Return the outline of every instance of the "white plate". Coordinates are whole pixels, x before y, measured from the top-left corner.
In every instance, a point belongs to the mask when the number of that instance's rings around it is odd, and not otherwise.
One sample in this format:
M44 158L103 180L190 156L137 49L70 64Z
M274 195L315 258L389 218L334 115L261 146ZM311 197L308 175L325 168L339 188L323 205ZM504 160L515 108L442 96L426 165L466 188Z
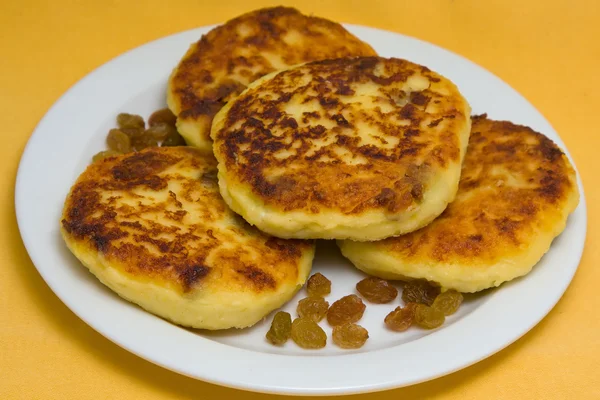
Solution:
M493 291L469 298L457 314L438 330L426 332L415 328L400 334L384 330L383 317L396 305L369 305L361 323L370 330L370 338L365 347L356 351L344 351L331 344L319 351L303 351L291 342L282 348L270 346L264 340L268 320L248 330L220 333L198 333L175 326L124 301L100 284L66 249L59 234L59 219L64 199L71 186L96 152L103 148L106 133L113 125L117 113L126 111L146 116L165 104L166 82L171 70L192 42L208 31L209 27L185 32L152 42L129 52L104 65L83 79L58 100L36 128L21 159L16 186L16 209L21 235L33 262L49 286L70 309L93 328L122 347L154 363L188 376L223 385L255 391L297 394L330 394L374 391L414 384L447 374L470 365L502 349L527 332L547 314L565 291L575 272L581 256L586 230L586 207L583 195L578 209L570 218L566 229L532 273ZM347 26L351 31L372 45L380 55L405 58L425 65L453 80L471 104L475 113L487 112L491 118L508 120L528 125L550 137L564 149L564 145L549 123L521 96L498 78L464 58L432 45L397 34L365 27ZM344 260L332 243L320 243L313 271L321 271L333 281L333 293L327 298L330 302L354 291L354 285L363 276ZM302 290L285 309L294 313L294 306L304 294Z

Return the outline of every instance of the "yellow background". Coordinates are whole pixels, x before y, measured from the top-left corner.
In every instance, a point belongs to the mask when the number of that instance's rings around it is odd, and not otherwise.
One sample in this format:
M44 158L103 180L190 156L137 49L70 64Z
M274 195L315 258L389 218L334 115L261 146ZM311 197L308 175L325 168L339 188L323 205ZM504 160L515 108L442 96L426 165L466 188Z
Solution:
M230 397L248 400L278 397L237 391L182 377L136 357L100 336L71 313L45 285L26 254L18 233L13 206L15 176L20 155L37 122L62 93L96 67L127 50L169 34L225 20L252 8L284 2L335 20L384 28L432 42L469 58L501 77L525 96L549 119L568 147L582 175L589 208L588 236L583 260L571 286L554 310L536 328L510 347L476 365L445 377L412 387L357 397L364 399L440 398L445 399L600 399L600 256L598 238L600 184L598 166L600 142L600 0L383 0L349 1L304 0L300 2L169 0L154 1L0 0L0 167L4 178L0 180L0 200L2 205L0 245L0 399L178 399Z

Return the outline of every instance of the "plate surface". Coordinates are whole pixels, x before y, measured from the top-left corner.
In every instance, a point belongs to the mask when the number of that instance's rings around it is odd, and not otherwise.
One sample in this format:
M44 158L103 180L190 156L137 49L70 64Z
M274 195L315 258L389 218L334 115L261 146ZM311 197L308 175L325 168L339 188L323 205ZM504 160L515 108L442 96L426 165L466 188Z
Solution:
M369 305L360 323L369 330L370 338L364 348L354 351L342 350L330 343L324 350L304 351L291 342L280 348L268 345L264 339L270 318L247 330L214 333L187 330L164 321L123 300L99 283L68 251L59 234L59 221L64 199L72 185L96 152L103 148L106 132L114 126L114 118L120 111L148 116L152 111L165 106L166 81L171 71L190 44L212 27L206 27L178 34L155 41L128 52L102 66L84 78L59 99L38 125L23 154L18 172L15 201L19 226L23 240L33 262L49 286L70 309L94 329L117 344L147 360L184 375L223 385L254 391L295 394L345 394L381 390L413 384L435 378L468 366L506 347L531 329L551 310L568 286L579 264L586 232L586 207L580 180L581 200L562 235L554 241L551 249L529 275L482 294L469 296L457 314L449 318L443 327L434 331L424 331L414 328L404 333L393 333L385 329L382 322L385 315L399 304L398 299L391 305ZM492 119L504 119L527 125L545 134L566 150L558 135L540 113L519 94L498 78L468 60L433 45L394 33L358 26L346 26L350 31L369 43L383 56L404 58L427 66L453 80L470 103L474 114L486 112ZM333 281L333 291L327 299L330 303L355 290L354 285L364 276L343 259L333 242L319 242L313 272L321 272ZM284 309L294 315L295 303L306 294L303 289ZM330 328L321 323L330 336Z

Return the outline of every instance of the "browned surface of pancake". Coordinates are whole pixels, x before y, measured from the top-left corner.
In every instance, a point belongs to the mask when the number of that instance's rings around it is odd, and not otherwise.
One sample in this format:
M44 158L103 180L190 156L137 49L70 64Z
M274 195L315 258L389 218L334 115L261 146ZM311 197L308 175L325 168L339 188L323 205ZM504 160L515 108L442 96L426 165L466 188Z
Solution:
M105 263L137 281L151 281L186 294L203 286L211 290L266 292L279 290L280 285L284 283L295 287L299 275L298 262L305 251L311 248L312 243L300 241L287 241L267 236L250 226L228 209L220 196L216 182L216 163L213 158L201 156L195 148L153 148L137 153L114 157L92 164L78 179L66 201L62 221L64 233L74 245L70 247L100 254Z
M439 262L458 261L469 264L479 263L483 260L494 261L509 254L511 249L518 249L529 244L536 230L556 223L559 215L562 217L564 208L577 190L574 171L563 152L549 139L527 127L516 125L510 122L489 120L484 116L473 117L472 131L456 200L430 225L416 232L382 241L380 245L402 254L406 259L424 257Z
M473 118L472 131L456 198L437 219L422 229L397 237L369 243L339 241L343 254L362 270L370 274L391 279L427 279L444 287L466 292L472 292L494 287L530 272L532 268L549 249L553 239L564 230L568 216L577 208L579 193L575 172L566 156L557 145L545 136L527 127L504 121L493 121L482 115Z
M182 134L188 139L193 134L188 134L186 128L181 125L182 120L196 121L199 137L191 140L210 140L210 123L214 115L226 102L240 93L250 83L265 74L297 64L310 61L351 56L377 55L372 48L352 35L339 24L322 18L303 15L296 9L284 7L276 7L257 10L240 16L212 30L191 46L171 77L169 90L172 101L168 105L180 119L179 124L184 130Z
M440 76L426 68L403 60L372 57L318 61L282 73L239 97L228 111L223 122L214 133L219 160L225 164L228 175L251 187L253 194L269 206L285 212L295 210L316 214L324 210L332 210L348 216L375 209L394 214L418 205L423 199L423 193L435 172L461 162L461 132L468 128L465 102L454 88L448 88L447 81L441 82ZM413 76L418 76L430 86L424 90L409 92L399 89ZM366 87L368 87L370 99L353 98ZM300 112L295 109L314 104L315 111ZM437 89L448 90L449 96L442 95Z

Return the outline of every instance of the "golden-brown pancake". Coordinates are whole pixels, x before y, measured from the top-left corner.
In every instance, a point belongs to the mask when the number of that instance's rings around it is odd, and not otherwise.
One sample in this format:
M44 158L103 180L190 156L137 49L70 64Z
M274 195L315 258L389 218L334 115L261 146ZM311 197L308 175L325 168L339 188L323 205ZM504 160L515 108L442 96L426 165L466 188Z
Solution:
M376 54L372 48L351 34L339 24L322 18L303 15L296 9L283 7L261 9L242 15L212 30L191 46L170 77L167 99L169 107L178 117L177 126L179 131L188 144L199 148L206 152L211 152L210 128L213 116L224 104L245 89L248 84L268 73L305 62L350 56L371 56Z
M441 213L457 191L462 160L470 132L470 107L452 82L427 68L404 60L373 57L362 57L312 62L266 76L253 83L238 97L230 102L215 116L212 131L215 155L219 162L219 183L222 195L229 206L249 222L265 232L284 238L307 238L375 240L412 231L424 226Z
M240 328L250 326L289 300L305 281L311 267L315 247L312 242L294 240L288 241L268 236L247 224L227 207L220 195L216 181L216 163L212 156L203 156L197 149L182 147L161 147L109 158L90 165L73 186L65 202L61 230L65 242L74 255L103 283L122 297L161 317L185 326L210 329Z
M533 267L548 250L554 238L564 230L568 216L577 207L579 195L575 172L564 154L551 140L529 128L503 121L488 120L485 115L473 118L471 136L457 196L440 217L422 229L403 236L370 243L339 241L342 253L360 269L370 274L389 279L425 279L439 284L444 288L467 292L473 292L496 286L529 273Z

